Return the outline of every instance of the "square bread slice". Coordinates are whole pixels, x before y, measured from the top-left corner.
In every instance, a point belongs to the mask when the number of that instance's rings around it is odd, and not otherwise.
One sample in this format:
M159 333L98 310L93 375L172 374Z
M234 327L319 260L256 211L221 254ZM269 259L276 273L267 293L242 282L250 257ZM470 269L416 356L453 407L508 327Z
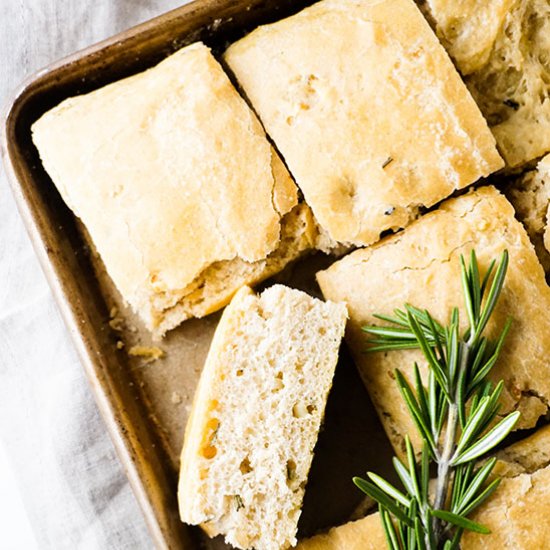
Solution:
M548 224L550 203L550 155L546 155L538 164L535 170L531 170L514 179L504 191L516 211L516 216L524 225L531 240L534 244L537 255L546 273L550 273L550 228Z
M477 510L472 514L471 519L488 526L492 534L484 535L467 532L463 535L461 543L462 550L530 550L547 548L550 537L550 500L547 496L550 492L550 426L545 426L529 437L495 454L498 459L493 473L503 478L495 493ZM296 550L380 550L386 547L386 540L378 512L364 518L332 529L327 533L303 540L297 545Z
M253 284L282 269L285 264L313 246L315 223L307 207L298 204L296 187L280 159L270 145L257 118L231 84L225 73L205 45L197 42L176 52L152 69L80 96L67 99L44 115L32 126L33 138L45 168L69 207L83 222L119 292L151 329L160 335L189 317L201 317L224 306L243 284Z
M440 0L427 0L429 11L435 23L436 32L463 75L467 85L494 133L500 150L508 166L517 167L550 151L550 3L546 0Z
M347 316L345 305L321 301L297 290L275 284L257 297L247 286L239 291L224 312L217 329L203 370L186 430L182 453L178 496L182 522L200 525L211 536L224 534L227 542L238 548L264 550L280 550L294 544L304 491L329 390L331 386Z
M394 378L396 367L410 377L415 360L425 369L425 362L419 350L365 353L367 336L360 328L366 324L381 324L372 314L391 315L395 308L401 308L407 303L429 311L442 323L447 324L454 305L460 308L462 325L466 324L459 260L461 254L468 258L471 250L475 250L483 273L491 260L499 258L505 248L509 253L509 269L501 296L488 326L488 337L495 340L509 316L513 322L499 359L492 373L494 380L503 379L505 384L501 400L503 414L515 410L522 412L516 429L533 427L541 416L547 413L550 396L550 291L532 245L521 223L515 219L512 206L494 187L485 187L460 197L446 201L439 208L416 221L401 233L387 238L373 246L352 253L316 275L325 299L346 302L350 316L347 339L356 363L388 435L397 453L403 453L404 435L408 433L418 443L417 434Z
M419 207L432 205L503 166L491 132L447 54L412 0L324 0L288 18L257 29L228 48L223 56L285 161L318 221L333 240L344 244L365 245L375 242L382 231L402 228L418 215Z

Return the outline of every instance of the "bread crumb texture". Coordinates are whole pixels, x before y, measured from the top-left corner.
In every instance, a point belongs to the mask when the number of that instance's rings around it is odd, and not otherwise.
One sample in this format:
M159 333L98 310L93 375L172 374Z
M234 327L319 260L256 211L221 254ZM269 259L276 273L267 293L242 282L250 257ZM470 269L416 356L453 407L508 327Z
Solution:
M497 152L495 141L476 105L441 44L412 0L323 0L291 17L257 29L228 48L224 57L276 145L319 222L332 240L345 244L365 245L377 241L381 232L401 228L417 217L420 207L433 205L453 192L502 167L503 162Z
M403 453L404 434L413 435L414 442L418 445L418 437L394 378L396 367L411 377L413 363L417 360L425 375L427 367L420 351L397 351L365 354L367 335L360 330L363 325L381 323L372 316L376 313L388 314L408 303L428 310L442 323L448 323L452 307L460 306L462 325L468 320L463 307L459 259L461 253L468 258L471 250L475 250L483 273L491 260L499 257L504 249L508 249L510 260L505 286L488 327L488 337L495 340L509 316L513 324L498 361L491 375L494 380L504 379L501 415L518 409L521 413L516 429L533 427L539 418L547 412L550 395L550 316L550 291L532 245L523 227L515 218L511 204L494 187L485 187L461 197L444 202L439 209L422 217L400 234L387 238L373 246L354 252L317 275L325 299L346 302L350 316L347 339L357 365L389 437L398 455Z
M463 0L459 2L451 0L427 0L431 14L436 24L437 33L463 75L467 85L494 133L500 150L508 166L517 167L550 151L550 4L547 0Z
M84 223L111 277L126 301L139 313L150 329L160 334L189 317L200 317L224 306L241 285L256 283L282 268L286 263L314 245L315 225L306 206L298 205L297 190L287 170L267 140L261 125L205 45L197 42L180 50L149 70L81 96L70 98L41 117L31 129L44 166L67 204Z
M547 548L550 537L550 500L547 496L550 492L550 427L546 426L528 438L509 447L496 455L498 459L494 472L504 478L492 497L471 515L471 519L489 527L491 534L483 535L467 532L463 536L461 546L462 550L530 550ZM295 550L380 550L386 547L386 541L379 514L375 513L363 519L334 528L328 532L299 542Z
M512 204L516 212L516 217L523 223L531 240L534 244L537 255L546 273L550 273L550 231L548 225L548 214L550 203L550 155L548 155L538 163L536 170L531 170L513 179L506 189L505 194Z
M257 296L247 287L239 291L225 311L215 334L200 381L186 432L182 455L178 497L182 522L201 525L210 536L224 534L227 542L241 549L278 550L294 544L304 491L316 441L332 380L347 316L345 305L323 302L298 291L276 284Z

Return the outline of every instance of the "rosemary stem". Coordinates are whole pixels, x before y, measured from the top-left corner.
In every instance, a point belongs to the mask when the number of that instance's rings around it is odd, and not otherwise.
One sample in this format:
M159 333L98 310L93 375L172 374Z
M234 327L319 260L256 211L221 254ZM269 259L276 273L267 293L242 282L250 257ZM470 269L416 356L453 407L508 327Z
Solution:
M458 425L458 408L456 403L451 403L449 407L446 431L444 444L440 454L438 466L438 473L434 509L444 509L447 498L451 474L451 460L453 456L455 448L456 433ZM434 526L434 531L438 540L439 540L442 534L441 529L441 522L437 519Z
M450 485L452 472L451 462L456 448L456 435L459 421L457 388L452 392L453 402L449 406L444 443L439 455L437 484L434 505L434 509L444 509L446 503ZM460 379L460 375L468 366L470 352L473 342L473 336L471 336L461 347L461 353L457 379ZM434 518L434 532L439 546L443 541L442 539L443 535L442 522Z

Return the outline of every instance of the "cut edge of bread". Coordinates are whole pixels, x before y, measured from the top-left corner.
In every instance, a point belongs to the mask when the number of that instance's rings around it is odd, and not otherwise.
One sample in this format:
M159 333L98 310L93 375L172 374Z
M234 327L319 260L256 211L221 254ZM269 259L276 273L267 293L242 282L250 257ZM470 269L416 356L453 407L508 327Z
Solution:
M256 262L249 262L238 257L213 263L206 267L192 283L180 291L169 293L159 293L160 300L157 305L154 300L149 305L149 319L147 325L157 339L186 320L193 317L201 318L222 308L228 304L239 288L245 285L254 285L259 283L282 270L286 265L316 248L318 237L318 230L310 209L305 203L299 203L281 219L280 240L277 248L264 259ZM171 302L174 304L166 308L160 305Z
M546 273L550 273L550 228L549 224L550 188L550 155L546 155L538 164L535 170L528 171L513 180L504 191L506 196L513 206L518 219L524 226L534 247L540 262Z

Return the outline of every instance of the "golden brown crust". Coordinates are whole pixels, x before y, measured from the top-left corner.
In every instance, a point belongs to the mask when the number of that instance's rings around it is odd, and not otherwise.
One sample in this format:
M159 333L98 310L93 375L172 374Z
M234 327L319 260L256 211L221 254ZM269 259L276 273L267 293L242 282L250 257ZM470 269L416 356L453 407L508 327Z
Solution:
M547 0L460 0L427 0L440 39L455 61L476 101L487 120L496 138L500 150L509 166L518 167L550 151L550 65L548 61L548 52L550 48L550 5Z
M152 329L162 332L191 315L204 315L214 308L223 306L242 284L256 282L260 277L255 262L262 262L280 246L281 220L297 203L297 189L284 166L267 140L258 120L237 92L206 46L196 43L180 50L150 70L106 86L89 94L68 99L47 113L33 125L33 138L46 168L66 202L84 222L108 271L121 293ZM204 308L186 299L202 273L215 263L236 260L253 265L254 276L231 280L231 270L227 270L225 290L231 291L223 301L216 296L203 296ZM162 327L168 309L173 317ZM173 315L176 305L180 305L177 318Z
M393 378L396 367L408 375L415 360L424 368L421 354L416 351L365 354L366 336L361 330L362 325L381 323L373 317L374 313L391 314L394 309L408 303L427 309L441 322L447 322L452 307L463 303L460 278L459 257L475 248L482 270L506 248L511 256L505 287L488 328L489 336L494 339L510 315L514 323L493 374L495 379L504 379L503 413L516 409L522 412L517 428L534 426L538 418L546 412L550 391L550 353L548 335L550 331L550 289L545 282L544 274L523 227L515 218L511 204L492 187L485 187L459 198L446 201L440 208L418 220L400 234L388 238L368 248L356 251L316 276L326 299L346 302L350 316L347 339L362 377L369 391L390 439L398 453L402 452L403 434L417 434ZM462 308L462 322L467 319Z
M324 0L290 18L258 29L230 47L224 56L284 158L320 224L334 241L363 245L376 241L383 230L402 228L417 216L419 205L432 205L459 189L500 168L503 164L486 123L444 50L412 0Z
M376 513L359 520L334 528L327 532L308 539L300 540L296 547L296 550L381 550L386 548L386 539L380 521L378 513Z

